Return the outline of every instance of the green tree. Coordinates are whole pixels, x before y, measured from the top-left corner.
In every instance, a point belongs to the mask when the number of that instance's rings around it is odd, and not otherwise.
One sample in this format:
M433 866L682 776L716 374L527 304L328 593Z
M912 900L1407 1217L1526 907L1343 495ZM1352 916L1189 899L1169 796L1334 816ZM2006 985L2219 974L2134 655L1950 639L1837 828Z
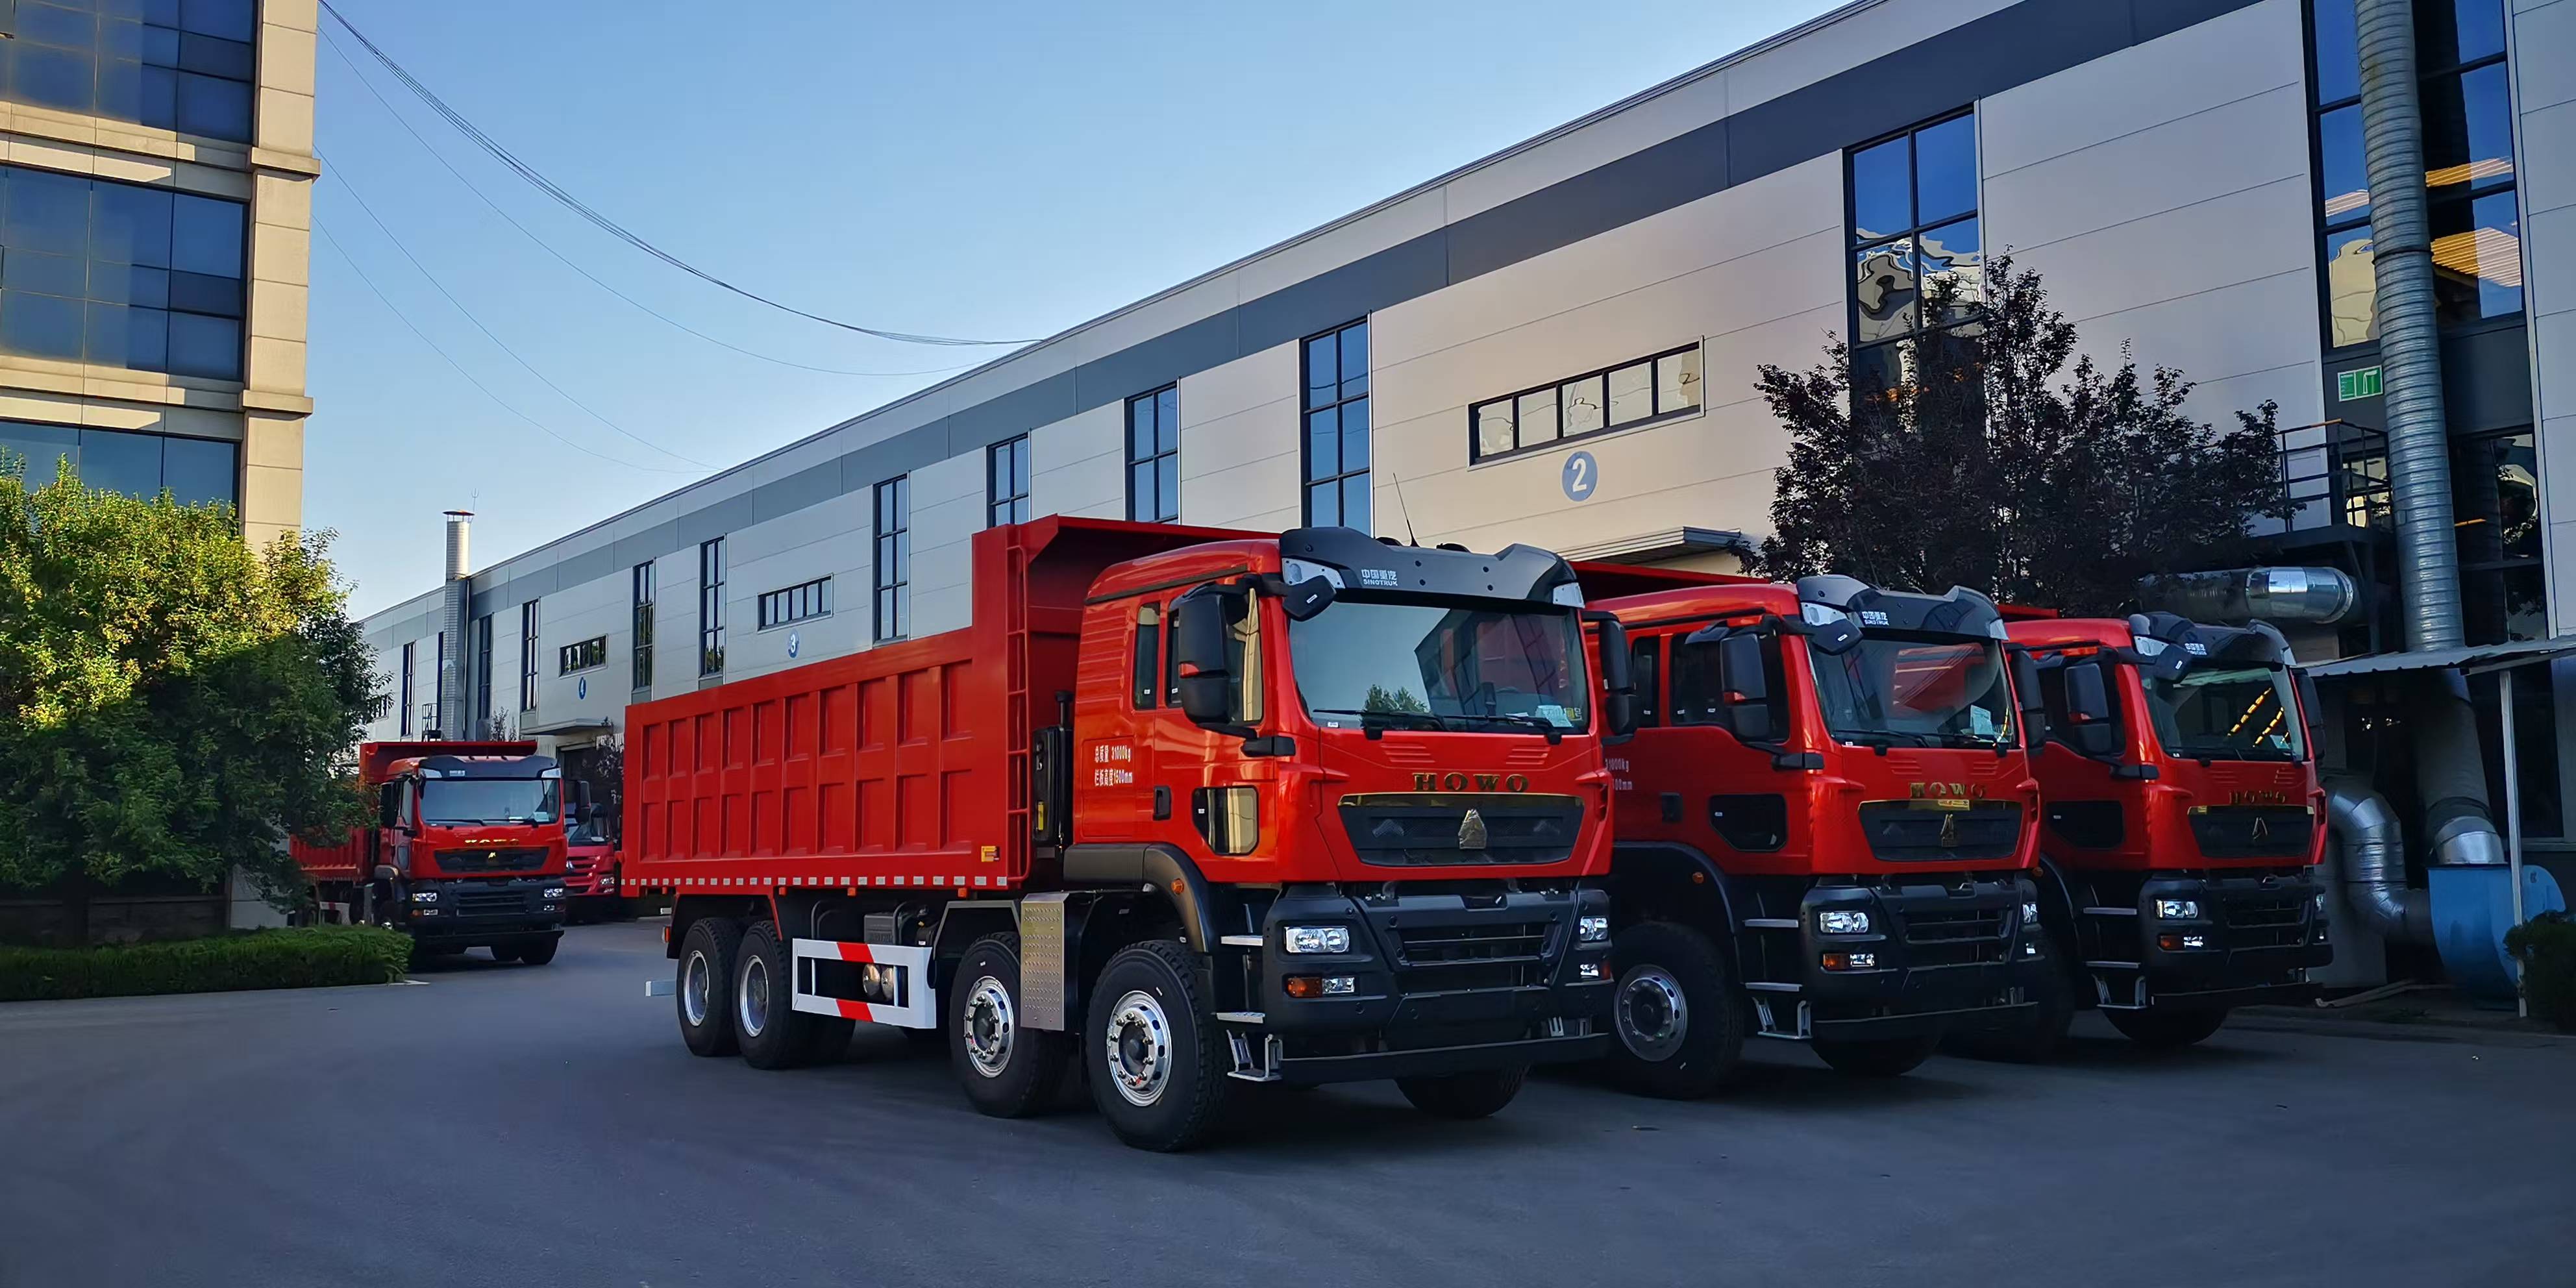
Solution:
M1426 714L1430 711L1428 704L1402 685L1392 689L1372 683L1363 701L1363 710L1373 712L1402 712Z
M212 886L236 866L270 878L271 890L292 891L294 867L282 843L290 832L329 841L369 813L344 776L348 751L384 703L359 629L345 616L346 593L326 557L329 533L286 535L259 553L246 545L230 507L141 500L81 485L67 463L46 486L29 487L22 462L0 455L0 885L61 891L75 899L129 877L150 876Z
M2049 305L2039 277L2001 257L1972 288L1945 278L1919 306L1942 317L1973 310L1979 321L1911 347L1909 369L1898 380L1855 379L1847 345L1831 343L1823 363L1803 373L1762 366L1758 387L1792 436L1789 464L1779 472L1772 512L1776 534L1764 542L1760 564L1767 575L1789 578L1829 571L1934 594L1960 584L2004 600L2087 614L2125 612L2132 606L2139 577L2204 566L2243 541L2251 518L2288 513L2276 457L2275 406L2267 402L2224 431L2192 418L2183 408L2193 386L2180 372L2160 366L2142 375L2125 345L2115 367L2077 356L2077 329ZM1982 293L1982 310L1962 296Z

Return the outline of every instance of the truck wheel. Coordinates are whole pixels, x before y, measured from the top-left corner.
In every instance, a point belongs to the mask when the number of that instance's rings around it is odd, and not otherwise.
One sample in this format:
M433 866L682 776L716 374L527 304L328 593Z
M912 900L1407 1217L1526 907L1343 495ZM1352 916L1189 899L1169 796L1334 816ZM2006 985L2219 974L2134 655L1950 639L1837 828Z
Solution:
M497 943L489 946L488 950L494 962L506 964L519 960L521 955L521 946L515 943Z
M1815 1039L1811 1043L1816 1055L1835 1070L1850 1075L1880 1078L1897 1077L1912 1071L1934 1053L1939 1043L1938 1034L1924 1037L1868 1040Z
M1115 1134L1129 1146L1160 1152L1184 1151L1201 1143L1224 1115L1230 1062L1200 987L1196 957L1178 941L1150 940L1124 948L1109 961L1094 986L1081 1044L1093 1098Z
M1615 977L1612 1024L1618 1041L1610 1054L1615 1074L1630 1087L1645 1094L1674 1099L1701 1098L1719 1089L1738 1067L1744 1038L1743 1007L1721 951L1703 932L1676 923L1644 922L1623 930L1613 945L1612 961Z
M550 963L556 956L560 941L558 937L547 936L523 941L517 947L517 957L522 963L538 966Z
M736 952L731 997L734 1025L743 1059L757 1069L786 1069L806 1063L817 1045L811 1016L793 1009L792 962L772 923L764 919L751 925L744 933Z
M1433 1116L1459 1120L1482 1119L1500 1111L1516 1097L1525 1082L1526 1067L1519 1067L1433 1077L1397 1078L1398 1090L1418 1109Z
M2025 1022L1994 1028L1954 1031L1945 1037L1941 1046L1949 1053L1979 1059L2017 1063L2040 1063L2055 1057L2067 1037L2075 1008L2075 985L2067 972L2052 965L2032 984L2034 1010Z
M2107 1010L2102 1013L2112 1026L2133 1042L2148 1049L2169 1050L2194 1045L2215 1034L2225 1023L2228 1013L2225 1009L2174 1011Z
M1069 1055L1067 1035L1024 1026L1018 934L997 932L971 943L953 976L952 997L943 1000L951 1062L971 1105L981 1113L1002 1118L1022 1117L1043 1109L1062 1075Z
M691 923L683 939L676 990L678 1021L685 1044L693 1054L710 1057L734 1054L739 1047L728 1000L736 952L743 934L740 925L729 918L703 917Z

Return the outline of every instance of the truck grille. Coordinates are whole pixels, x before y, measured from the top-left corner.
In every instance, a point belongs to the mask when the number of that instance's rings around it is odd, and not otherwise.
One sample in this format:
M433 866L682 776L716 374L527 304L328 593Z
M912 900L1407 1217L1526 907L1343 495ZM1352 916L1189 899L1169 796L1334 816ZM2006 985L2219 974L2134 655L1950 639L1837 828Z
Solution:
M2221 904L2231 947L2244 948L2293 947L2304 943L2307 935L2306 913L2310 900L2306 893L2281 895L2265 895L2226 900Z
M1860 820L1874 858L1884 862L1926 862L1989 861L2009 858L2018 849L2023 814L2018 802L1979 801L1966 810L1920 807L1927 803L1909 800L1866 801L1859 806Z
M1560 863L1570 858L1581 829L1582 804L1572 796L1493 794L1386 793L1344 797L1338 808L1357 857L1366 864L1386 866L1537 864Z
M2314 838L2315 817L2306 806L2281 805L2197 806L2189 811L2189 824L2203 856L2215 859L2307 856Z
M1904 914L1904 933L1911 963L1918 966L1950 966L2000 963L2006 959L2006 910L1999 908L1962 910L1910 911Z
M1415 978L1411 988L1422 991L1510 988L1544 983L1549 924L1544 922L1474 923L1401 927L1396 931L1402 965Z
M455 848L434 851L433 860L441 871L450 873L531 871L544 867L547 851L542 848L517 848L501 849Z
M464 888L455 890L448 896L457 916L469 916L520 913L529 910L531 890L523 888L483 889Z

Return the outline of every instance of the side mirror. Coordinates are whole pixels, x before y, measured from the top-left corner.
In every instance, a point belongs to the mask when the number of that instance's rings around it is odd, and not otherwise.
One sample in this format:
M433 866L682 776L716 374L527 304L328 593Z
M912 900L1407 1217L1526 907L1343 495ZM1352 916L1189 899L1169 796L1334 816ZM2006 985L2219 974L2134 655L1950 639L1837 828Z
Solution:
M380 787L378 826L390 829L401 825L401 800L402 784L398 781L384 784Z
M1596 619L1599 627L1597 654L1602 675L1603 695L1601 713L1605 735L1623 738L1635 732L1639 717L1639 707L1631 661L1631 646L1624 624L1613 616L1604 614Z
M569 782L570 800L567 815L572 821L586 823L594 816L593 798L590 781L576 779Z
M1176 601L1172 609L1177 615L1174 646L1177 656L1180 705L1187 719L1204 727L1220 727L1235 724L1232 628L1249 610L1249 593L1240 587L1209 584L1193 590Z
M1770 704L1762 638L1752 630L1742 630L1725 636L1718 644L1719 686L1729 728L1739 740L1749 743L1766 743L1775 740L1775 724Z
M2077 727L2105 724L2112 718L2107 683L2099 658L2069 660L2064 672L2067 715L2070 724Z
M2037 665L2028 652L2016 649L2010 653L2012 682L2016 699L2016 706L2024 731L2024 745L2035 751L2048 740L2048 732L2045 702Z

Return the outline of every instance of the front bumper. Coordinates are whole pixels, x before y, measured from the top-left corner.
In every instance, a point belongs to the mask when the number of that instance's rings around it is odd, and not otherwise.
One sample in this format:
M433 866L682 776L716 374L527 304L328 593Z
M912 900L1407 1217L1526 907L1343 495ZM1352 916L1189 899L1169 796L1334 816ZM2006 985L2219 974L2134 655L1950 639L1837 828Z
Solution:
M2032 980L2053 967L2046 936L2023 915L2037 893L2028 877L1969 877L1941 885L1892 879L1875 885L1818 886L1808 890L1800 906L1796 974L1805 1011L1805 1036L1847 1040L1918 1036L1950 1029L2007 1026L2034 1009ZM1824 934L1818 929L1821 912L1865 912L1870 931L1857 934ZM1757 1005L1774 1008L1780 999L1756 994ZM1867 968L1848 965L1861 953L1870 960ZM1774 1011L1773 1030L1788 1027ZM1846 966L1828 967L1838 957Z
M1580 941L1579 918L1608 916L1609 898L1599 889L1514 890L1499 882L1443 884L1447 893L1406 894L1401 884L1353 894L1331 886L1292 886L1271 906L1250 992L1262 1014L1260 1028L1281 1045L1274 1068L1282 1082L1315 1083L1445 1074L1590 1059L1607 1051L1604 1025L1611 989L1608 940ZM1351 951L1335 954L1287 954L1282 945L1290 925L1347 927ZM1349 993L1300 998L1286 991L1290 976L1350 981Z
M2328 926L2317 900L2318 887L2304 868L2294 873L2168 874L2150 878L2141 888L2138 904L2134 979L2123 982L2116 962L2095 970L2103 980L2104 1005L2174 1009L2199 1009L2299 1002L2315 996L2307 972L2331 963L2333 955ZM2198 904L2199 917L2169 919L2157 915L2160 903L2179 900Z
M564 874L562 881L567 898L615 897L621 892L617 868L605 865L591 870L571 869Z
M428 879L412 881L398 896L402 902L401 928L422 942L473 945L560 932L568 891L561 873L528 878L492 879ZM438 897L425 903L413 897L425 891Z

